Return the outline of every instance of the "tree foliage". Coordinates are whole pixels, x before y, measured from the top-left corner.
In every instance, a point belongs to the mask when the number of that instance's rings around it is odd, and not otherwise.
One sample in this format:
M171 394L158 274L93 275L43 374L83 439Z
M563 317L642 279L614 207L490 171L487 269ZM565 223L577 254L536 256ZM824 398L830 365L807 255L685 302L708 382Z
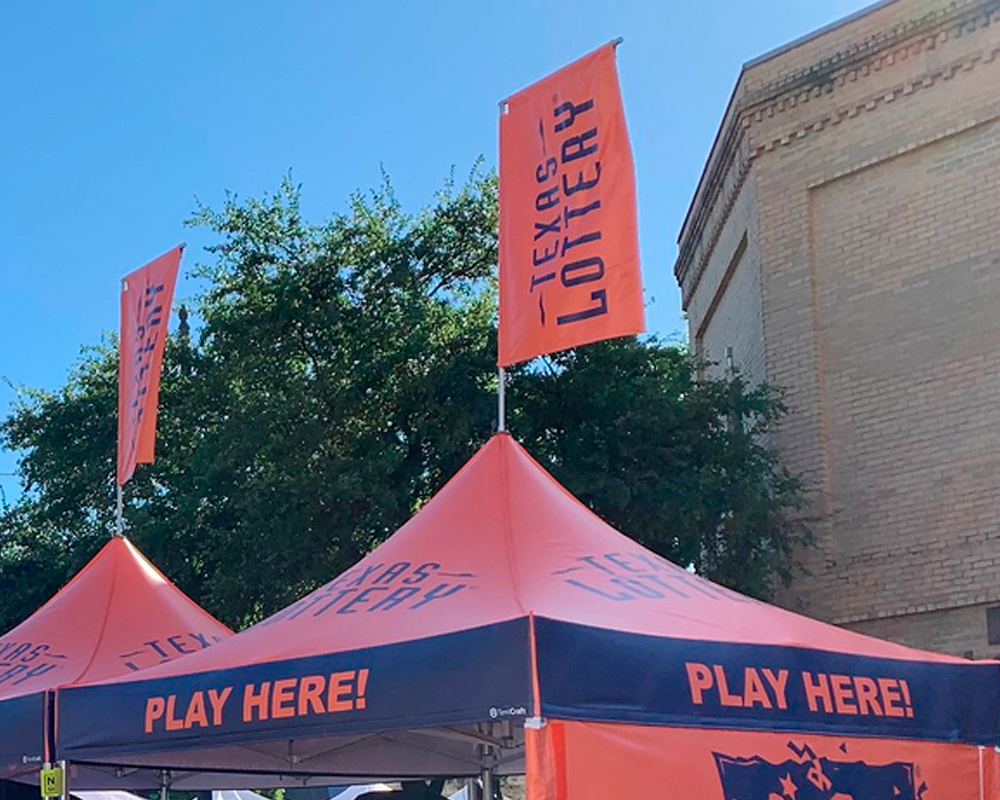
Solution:
M215 233L210 263L197 271L206 288L169 342L164 362L156 463L141 467L127 489L128 534L194 599L232 625L240 626L280 608L347 567L404 522L490 436L495 423L495 278L497 213L495 176L474 172L463 186L448 183L431 206L412 216L402 209L387 182L373 193L352 197L347 211L318 226L302 220L298 188L286 180L275 194L244 202L230 196L221 209L199 208L192 222ZM682 347L628 338L571 351L514 370L510 398L512 431L567 487L617 527L662 554L736 588L762 597L792 574L795 548L809 539L793 514L803 499L799 481L785 472L765 442L785 410L772 388L747 386L737 375L699 381L695 361ZM0 629L8 628L33 610L93 554L113 528L117 342L111 338L86 353L64 387L55 393L28 391L0 428L0 443L19 452L24 495L0 520Z

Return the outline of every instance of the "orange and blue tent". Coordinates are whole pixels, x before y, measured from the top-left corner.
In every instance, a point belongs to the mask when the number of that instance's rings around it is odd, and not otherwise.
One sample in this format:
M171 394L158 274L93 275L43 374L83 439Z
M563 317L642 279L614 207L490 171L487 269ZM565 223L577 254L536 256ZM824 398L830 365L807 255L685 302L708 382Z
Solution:
M114 537L60 591L26 620L0 638L0 777L9 778L36 772L40 764L53 758L50 738L54 719L53 693L56 688L132 674L214 646L233 635L231 631L194 603L156 569L126 538ZM94 720L104 719L106 708Z
M220 645L140 674L58 690L58 756L86 764L252 773L291 776L305 782L323 773L355 780L527 773L530 800L579 800L661 792L722 800L918 800L980 798L993 787L1000 718L1000 665L923 652L853 633L740 595L665 560L610 527L565 490L507 434L498 434L411 520L355 566L296 603Z

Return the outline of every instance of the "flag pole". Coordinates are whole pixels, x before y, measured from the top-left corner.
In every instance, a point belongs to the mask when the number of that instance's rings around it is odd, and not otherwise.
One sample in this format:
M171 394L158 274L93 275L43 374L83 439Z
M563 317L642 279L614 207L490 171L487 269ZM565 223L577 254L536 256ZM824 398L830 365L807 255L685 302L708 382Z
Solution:
M115 525L111 538L123 536L124 521L123 518L123 486L118 482L116 474L116 493L115 516ZM120 280L120 293L123 293L127 287L127 283L125 279ZM122 445L120 440L121 420L119 419L118 436L117 447L120 449ZM119 383L121 380L121 367L119 361ZM118 410L119 418L121 415L121 407L119 402ZM121 356L121 342L119 342L119 359ZM117 473L118 464L116 462L116 473ZM119 384L119 393L121 393L121 388ZM125 331L120 331L122 336ZM120 453L118 457L120 460Z
M504 367L498 365L498 395L497 410L498 416L497 431L502 433L507 431L506 422L506 371ZM499 113L501 117L507 112L508 98L498 101Z
M114 536L118 536L120 537L124 535L123 496L123 487L116 484L116 522Z
M120 453L122 445L121 436L121 406L120 401L121 391L121 364L122 342L120 337L119 344L119 391L117 452L118 458L115 468L116 491L115 514L115 525L111 538L123 536L124 527L123 508L123 485L118 482L118 470L120 466ZM120 297L127 289L127 278L121 278L119 285ZM121 329L120 336L124 336L124 328Z
M498 432L506 432L506 371L504 367L498 367L498 423L497 428Z

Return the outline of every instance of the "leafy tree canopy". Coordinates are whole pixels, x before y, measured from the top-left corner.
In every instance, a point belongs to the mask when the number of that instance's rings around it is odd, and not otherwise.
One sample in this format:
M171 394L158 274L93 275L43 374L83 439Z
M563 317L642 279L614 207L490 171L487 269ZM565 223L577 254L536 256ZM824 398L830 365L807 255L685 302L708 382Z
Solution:
M164 362L156 463L139 468L126 490L128 535L189 595L232 626L242 626L280 608L347 567L403 523L489 437L495 425L495 282L497 211L495 176L475 171L461 187L449 182L429 207L414 215L404 212L388 184L350 200L349 210L318 226L302 220L299 189L286 179L275 194L244 202L230 196L221 209L199 208L191 223L208 227L216 237L209 264L197 269L205 289L169 340ZM785 472L765 442L785 410L773 388L747 386L737 374L699 381L697 366L686 349L655 340L622 339L561 354L512 371L509 428L556 477L612 524L663 555L737 589L764 597L793 573L795 548L809 540L793 513L803 503L800 481ZM113 529L117 344L110 338L86 352L64 387L55 393L28 391L0 427L0 444L21 452L20 472L26 494L0 516L0 631L24 619L95 552Z

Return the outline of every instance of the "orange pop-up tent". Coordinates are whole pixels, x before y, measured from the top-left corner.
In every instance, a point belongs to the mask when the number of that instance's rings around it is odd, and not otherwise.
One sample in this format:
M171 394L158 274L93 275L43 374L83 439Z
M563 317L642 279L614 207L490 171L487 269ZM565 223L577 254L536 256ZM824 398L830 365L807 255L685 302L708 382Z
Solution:
M297 603L215 648L125 679L59 689L57 745L61 758L108 765L251 772L300 776L325 774L356 778L527 772L531 800L561 800L661 793L722 800L855 800L981 799L1000 720L1000 666L921 652L859 635L743 597L667 562L611 528L569 494L506 434L497 435L409 522L356 566Z
M37 771L40 764L53 758L50 740L54 710L52 699L57 687L137 673L146 668L209 648L232 636L232 632L199 607L171 583L125 538L112 538L74 578L32 616L0 638L0 778L16 777ZM105 708L93 721L97 725L107 712Z

